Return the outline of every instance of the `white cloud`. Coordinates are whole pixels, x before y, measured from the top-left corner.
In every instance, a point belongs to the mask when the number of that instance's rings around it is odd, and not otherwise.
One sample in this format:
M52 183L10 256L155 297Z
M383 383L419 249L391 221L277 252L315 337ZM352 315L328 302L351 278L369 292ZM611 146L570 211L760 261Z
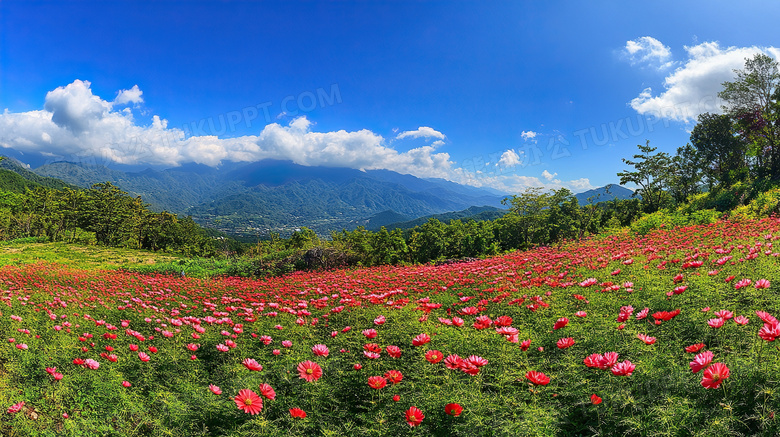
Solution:
M143 92L139 89L138 85L134 85L131 89L127 90L123 90L119 91L117 96L114 100L114 104L121 105L129 103L140 104L144 102L142 96Z
M441 140L401 153L387 146L383 137L368 130L323 132L312 132L311 122L304 117L293 119L286 127L276 123L269 124L256 136L251 135L225 139L209 135L187 137L183 130L168 126L168 121L155 115L150 125L144 126L137 125L129 108L120 111L113 108L115 102L140 103L142 92L137 86L120 92L114 102L105 101L92 92L90 82L78 80L66 86L57 88L46 95L44 110L19 113L0 113L0 146L26 152L37 152L54 158L97 157L123 164L179 165L188 161L214 166L223 161L255 161L269 158L290 160L303 165L326 165L365 169L383 168L428 177L451 177L453 163L447 153L435 152L444 144ZM427 127L422 127L415 131L406 132L404 136L444 138L443 134Z
M504 152L501 156L496 166L508 167L512 167L517 165L521 163L520 155L516 151L509 149Z
M445 139L447 137L442 133L437 131L430 127L420 126L417 130L411 131L405 131L398 134L397 139L401 139L409 137L414 138L437 138L441 140Z
M265 126L259 134L228 138L211 135L189 136L181 129L169 126L168 121L155 114L146 126L136 124L131 108L115 109L114 105L121 101L140 105L142 92L136 87L120 92L113 103L93 94L90 82L77 80L66 86L55 89L47 94L43 110L15 113L5 110L0 116L0 147L11 148L24 153L40 153L55 159L77 160L81 158L106 162L175 166L190 162L215 166L224 161L251 162L266 159L289 160L302 165L319 165L360 169L386 169L422 177L435 177L473 186L487 186L509 192L519 192L530 186L539 186L548 189L565 187L580 191L591 187L587 179L566 182L544 176L546 180L517 174L523 168L521 151L505 150L496 165L485 166L482 172L458 167L449 154L438 150L445 145L442 134L430 128L422 127L404 136L436 138L432 143L401 152L391 147L392 141L369 130L316 132L306 117L293 118L287 125L272 123Z
M522 131L521 133L521 137L525 140L533 140L538 134L537 132L531 131Z
M632 65L643 64L651 65L660 69L668 68L674 64L671 60L672 53L669 47L665 46L655 38L649 36L645 36L633 40L627 41L624 51Z
M556 189L567 188L574 193L583 192L596 187L591 184L588 178L584 178L567 181L556 179L549 181L535 177L517 174L504 174L506 175L484 176L479 175L473 180L466 179L458 182L481 187L483 186L497 189L512 194L523 192L528 188L539 187L546 191Z
M652 88L646 88L630 102L631 107L641 114L649 114L657 117L686 122L695 121L699 114L706 112L720 113L721 102L717 96L718 92L722 90L722 82L734 80L734 69L744 69L745 59L751 58L757 53L764 53L780 59L780 49L773 47L720 47L717 42L706 42L685 48L688 55L688 60L664 79L664 92L654 96Z
M551 174L549 171L545 170L544 170L542 174L542 175L547 181L551 181L557 176L557 172Z

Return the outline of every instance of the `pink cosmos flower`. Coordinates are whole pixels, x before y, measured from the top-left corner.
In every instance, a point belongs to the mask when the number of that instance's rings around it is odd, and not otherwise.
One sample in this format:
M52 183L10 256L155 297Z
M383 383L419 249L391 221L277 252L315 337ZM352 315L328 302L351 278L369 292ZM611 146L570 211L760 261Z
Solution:
M771 286L770 281L769 281L765 279L759 279L755 284L755 288L758 289L765 289L770 287Z
M312 382L317 380L322 377L323 372L321 367L316 363L308 360L298 364L297 369L298 370L300 379L304 379L308 382Z
M525 376L529 381L535 385L545 385L549 384L550 380L548 376L541 372L535 371L528 371Z
M270 400L275 400L276 395L275 391L269 384L265 383L261 384L260 384L259 390L260 390L262 396Z
M616 364L611 368L611 372L616 376L630 376L635 369L636 365L627 360Z
M21 411L23 406L25 405L25 402L20 402L15 404L14 404L7 409L8 414L15 414Z
M398 346L390 345L386 347L386 351L390 357L395 358L400 358L400 357L402 353L401 349Z
M647 335L642 333L638 333L640 334L637 334L637 339L638 338L644 342L645 344L650 345L654 344L656 342L656 338Z
M725 322L725 320L721 318L714 318L716 319L712 319L708 320L708 324L711 328L715 329L719 328L723 326Z
M412 342L413 346L420 346L428 343L431 339L429 335L425 333L423 333L418 335L414 338Z
M696 355L693 362L688 363L693 373L697 373L708 366L712 360L714 356L712 351L706 351Z
M564 327L569 323L569 319L565 317L563 317L558 319L555 323L553 327L553 331L554 330L560 329Z
M569 338L563 338L558 340L556 344L559 349L566 349L574 345L576 341L571 337L567 337Z
M329 354L329 350L326 345L320 344L318 344L312 347L312 351L315 355L327 357Z
M717 389L723 381L730 376L730 370L724 363L713 363L704 371L701 385L707 389Z
M242 363L245 367L251 371L262 371L263 367L256 360L249 358L247 358L242 361Z

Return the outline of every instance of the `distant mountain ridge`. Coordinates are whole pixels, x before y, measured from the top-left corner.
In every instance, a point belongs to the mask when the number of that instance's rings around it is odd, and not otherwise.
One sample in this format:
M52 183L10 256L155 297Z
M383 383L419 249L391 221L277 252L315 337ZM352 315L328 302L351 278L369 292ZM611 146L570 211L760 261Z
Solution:
M609 201L616 199L623 200L633 198L634 192L626 188L616 184L610 184L606 186L586 191L575 195L578 201L579 205L584 206L591 202L587 199L590 199L594 203Z
M213 168L194 164L165 170L147 170L140 172L123 172L102 167L63 162L46 164L34 170L38 175L57 178L81 187L88 187L95 183L108 181L133 195L139 195L155 209L190 215L201 224L239 235L266 235L271 232L287 233L294 229L306 226L322 234L345 228L351 229L378 213L389 210L406 219L465 209L474 206L499 206L506 195L435 179L423 179L386 170L362 171L348 168L308 167L285 161L266 160L253 163L227 165L221 168Z
M473 206L464 210L444 213L431 215L409 220L396 221L387 223L381 223L388 220L387 216L383 213L370 218L366 227L369 230L377 230L384 226L388 231L396 229L400 229L404 230L413 228L424 224L431 219L436 219L444 223L448 223L455 220L467 221L472 220L476 221L493 220L500 218L509 212L508 210L489 206Z

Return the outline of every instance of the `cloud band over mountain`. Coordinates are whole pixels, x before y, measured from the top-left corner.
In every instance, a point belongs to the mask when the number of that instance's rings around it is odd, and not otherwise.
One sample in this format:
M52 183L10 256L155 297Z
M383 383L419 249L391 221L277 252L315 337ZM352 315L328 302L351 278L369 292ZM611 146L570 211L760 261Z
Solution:
M6 110L0 116L0 146L27 153L38 153L54 158L97 157L121 164L141 164L175 166L191 162L217 167L223 161L249 162L271 159L289 160L301 165L341 167L365 170L386 169L422 177L435 177L475 186L489 186L510 191L519 191L527 186L568 187L577 190L592 188L587 180L579 179L570 184L555 180L553 185L536 177L513 174L486 174L467 170L457 166L448 153L436 150L445 145L446 136L430 127L422 126L415 130L406 131L389 140L371 130L318 132L312 131L312 122L305 117L295 118L286 126L275 123L267 124L258 135L247 135L234 138L222 138L212 135L188 136L184 130L168 126L168 121L155 114L149 125L143 126L136 122L132 108L144 104L143 93L137 86L119 92L112 102L93 94L90 81L76 80L47 93L43 109L17 113ZM422 139L426 143L401 153L390 145L405 139Z

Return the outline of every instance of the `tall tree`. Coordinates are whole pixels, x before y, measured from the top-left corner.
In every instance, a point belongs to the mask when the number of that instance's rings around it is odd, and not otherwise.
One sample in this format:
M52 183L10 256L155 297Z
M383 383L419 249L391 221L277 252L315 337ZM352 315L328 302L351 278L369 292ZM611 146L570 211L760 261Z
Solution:
M695 150L695 158L699 164L710 187L720 184L728 186L744 178L747 172L746 154L747 150L746 143L738 133L736 124L731 116L726 114L718 114L704 113L699 116L697 125L693 128L690 139L692 146Z
M724 89L717 95L724 101L723 110L736 121L739 132L749 146L749 153L756 157L760 176L766 176L773 180L780 180L780 102L780 72L778 68L778 61L760 52L751 59L746 59L745 69L735 71L736 77L734 81L723 82Z
M634 161L623 158L623 162L634 167L634 171L624 171L617 174L620 178L620 184L632 183L640 187L634 194L641 195L643 205L646 212L652 213L663 207L668 197L667 189L670 183L672 158L665 152L652 153L658 148L651 147L648 140L645 146L637 145L641 153L633 156Z

